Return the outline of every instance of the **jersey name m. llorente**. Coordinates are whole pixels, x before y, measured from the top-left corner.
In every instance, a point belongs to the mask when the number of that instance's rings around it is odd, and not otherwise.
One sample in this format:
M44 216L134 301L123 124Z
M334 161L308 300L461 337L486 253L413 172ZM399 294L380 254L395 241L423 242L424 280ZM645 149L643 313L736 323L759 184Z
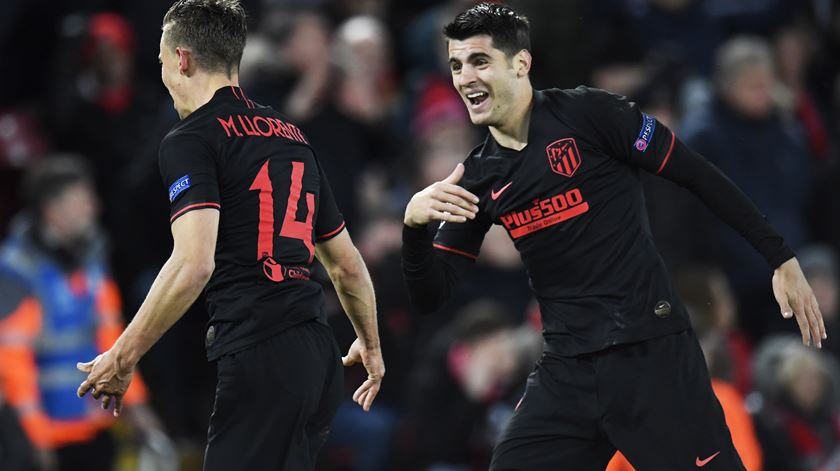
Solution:
M599 90L582 87L572 90L535 90L527 145L521 152L501 147L489 133L485 143L474 150L465 162L465 173L460 185L480 197L478 217L463 224L447 223L440 226L433 244L439 250L476 258L486 230L494 223L504 227L521 255L541 309L545 341L552 350L564 354L578 354L600 350L615 344L641 340L684 330L689 326L686 310L674 293L666 268L654 245L647 218L639 168L658 174L668 165L676 137L666 127L638 111L633 103Z
M277 111L249 100L240 88L227 86L218 90L211 100L174 126L161 143L159 158L160 171L171 202L171 222L195 209L214 208L220 211L214 272L206 288L206 299L210 318L206 345L209 359L243 348L306 320L322 319L323 295L321 286L309 277L315 252L314 243L337 235L345 226L325 176L307 139L298 127Z

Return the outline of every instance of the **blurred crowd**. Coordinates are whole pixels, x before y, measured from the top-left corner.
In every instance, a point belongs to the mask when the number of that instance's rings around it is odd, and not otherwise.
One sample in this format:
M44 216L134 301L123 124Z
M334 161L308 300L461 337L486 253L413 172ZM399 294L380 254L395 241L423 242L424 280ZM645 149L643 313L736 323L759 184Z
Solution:
M157 60L161 20L170 2L163 0L4 0L0 27L0 209L0 459L2 470L200 470L215 374L204 358L204 307L201 299L142 361L126 417L116 421L89 401L73 397L82 377L74 365L107 347L138 307L171 249L167 197L157 169L157 145L178 118L161 82ZM566 88L584 84L627 95L721 169L748 194L796 252L821 306L829 336L822 351L803 348L794 323L783 321L770 289L771 269L738 234L714 218L693 196L665 180L643 176L654 236L692 318L737 447L749 471L840 471L840 315L837 254L840 249L840 0L511 0L531 21L536 88ZM241 68L241 85L253 100L285 112L313 142L353 237L367 263L376 288L383 350L388 373L372 412L364 413L349 400L364 371L346 370L347 402L339 411L319 464L321 470L469 471L486 469L495 439L518 404L526 378L541 351L540 320L519 257L503 230L490 230L475 264L446 308L426 318L413 313L402 285L399 254L403 208L413 193L448 174L483 137L484 131L473 127L449 77L441 26L474 2L464 0L242 0L250 17L250 33ZM355 336L334 295L327 305L339 343L346 349ZM610 470L633 469L618 456Z

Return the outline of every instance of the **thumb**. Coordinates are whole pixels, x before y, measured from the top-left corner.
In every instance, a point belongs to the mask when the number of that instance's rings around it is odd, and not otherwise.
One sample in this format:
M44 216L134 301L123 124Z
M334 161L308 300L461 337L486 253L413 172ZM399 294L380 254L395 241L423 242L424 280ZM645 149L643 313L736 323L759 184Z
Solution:
M781 310L781 313L784 318L788 319L792 317L792 310L787 300L782 300L779 302Z
M443 180L443 182L452 184L456 184L460 181L463 176L464 172L464 166L462 163L458 163L452 173Z
M80 371L87 373L91 372L94 361L84 363L80 362L79 361L76 365L77 369Z
M346 356L342 357L342 362L344 366L351 366L356 363L355 359L353 359L349 354Z

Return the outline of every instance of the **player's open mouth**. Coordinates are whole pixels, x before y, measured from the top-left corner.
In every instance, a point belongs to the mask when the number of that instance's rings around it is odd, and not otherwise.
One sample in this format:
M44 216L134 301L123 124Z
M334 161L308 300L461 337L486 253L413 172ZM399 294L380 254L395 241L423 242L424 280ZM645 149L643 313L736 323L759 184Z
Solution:
M483 103L489 96L488 92L480 91L476 91L478 92L473 92L466 94L467 99L468 99L473 107L477 107Z

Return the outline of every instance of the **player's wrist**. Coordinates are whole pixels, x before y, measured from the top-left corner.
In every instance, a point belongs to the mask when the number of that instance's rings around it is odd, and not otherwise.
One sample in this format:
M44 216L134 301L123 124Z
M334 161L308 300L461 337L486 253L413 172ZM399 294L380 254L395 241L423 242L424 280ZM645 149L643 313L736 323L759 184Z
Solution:
M419 221L415 218L411 216L407 212L405 216L403 221L404 225L409 227L413 229L423 229L427 225L428 221Z
M422 224L412 221L408 219L404 219L404 225L410 227L408 228L416 229L420 229L424 228L427 224Z
M379 339L372 339L364 340L359 337L359 346L364 350L371 352L380 350L381 347Z
M124 335L122 339L121 337L113 346L110 351L113 356L117 371L122 374L127 374L133 371L142 355L137 348L132 347L130 339Z

